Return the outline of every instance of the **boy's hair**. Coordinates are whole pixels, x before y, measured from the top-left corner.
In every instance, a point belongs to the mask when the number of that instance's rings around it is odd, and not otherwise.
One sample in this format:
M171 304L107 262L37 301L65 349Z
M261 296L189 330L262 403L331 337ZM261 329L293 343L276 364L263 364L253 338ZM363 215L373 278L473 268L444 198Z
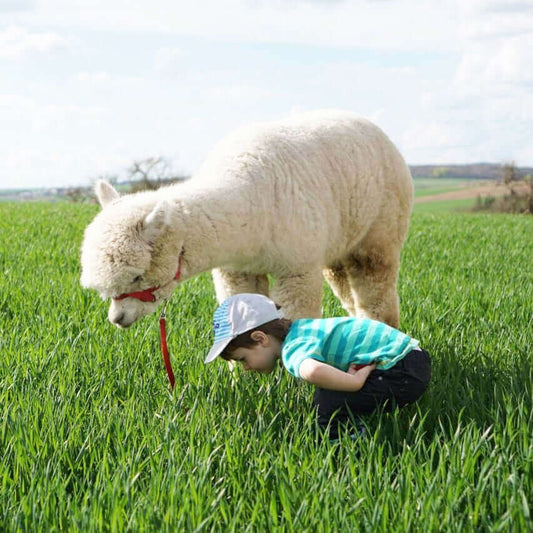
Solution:
M227 361L232 360L232 355L236 348L250 348L259 343L251 338L251 334L255 331L260 331L277 339L281 344L284 340L293 321L285 318L279 318L265 323L239 335L231 341L220 355L221 358Z

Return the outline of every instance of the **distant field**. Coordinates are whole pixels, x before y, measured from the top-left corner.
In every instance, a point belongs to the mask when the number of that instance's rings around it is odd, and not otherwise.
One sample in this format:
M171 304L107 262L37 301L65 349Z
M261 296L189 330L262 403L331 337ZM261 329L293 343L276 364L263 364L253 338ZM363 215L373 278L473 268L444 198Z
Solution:
M413 180L415 188L415 197L427 196L451 191L475 185L480 182L474 180L470 180L455 178L414 178Z
M492 180L473 180L449 178L414 178L415 191L415 211L421 213L464 212L470 211L474 205L478 196L484 197L494 195L496 196L504 194L506 190L499 182Z
M367 420L368 438L355 443L345 438L337 448L318 442L313 417L309 410L313 390L280 370L269 376L239 374L235 386L224 364L203 365L203 357L210 345L214 290L207 274L180 285L169 306L169 345L176 375L176 392L170 392L161 359L155 316L146 318L127 331L119 331L106 321L107 303L79 286L79 251L83 229L98 209L87 205L35 203L19 204L1 203L0 214L0 531L218 531L380 531L404 533L410 531L531 531L533 491L533 321L531 258L533 254L533 217L425 212L416 207L401 266L402 328L418 339L433 356L433 383L418 405L388 415L378 413ZM326 317L344 313L327 288L323 300Z
M415 204L414 209L414 213L421 213L434 214L450 212L464 213L470 210L475 205L475 198L465 198L461 199L458 199L435 201L419 203Z

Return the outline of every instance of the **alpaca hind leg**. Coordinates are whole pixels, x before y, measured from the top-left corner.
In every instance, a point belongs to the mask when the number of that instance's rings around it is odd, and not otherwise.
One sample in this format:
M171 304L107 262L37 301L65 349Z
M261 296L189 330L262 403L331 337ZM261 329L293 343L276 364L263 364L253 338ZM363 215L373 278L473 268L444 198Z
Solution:
M266 275L255 275L238 272L234 272L222 269L214 269L212 273L215 289L217 301L220 303L230 296L239 293L258 293L268 296L269 292L269 283Z
M355 253L349 256L345 262L346 269L357 316L370 318L384 322L396 328L399 326L399 300L397 290L397 284L399 265L399 249L395 248L362 247Z
M343 265L339 264L334 265L336 266L332 266L323 270L324 277L330 286L334 294L341 302L343 307L350 316L356 316L355 304L346 269Z

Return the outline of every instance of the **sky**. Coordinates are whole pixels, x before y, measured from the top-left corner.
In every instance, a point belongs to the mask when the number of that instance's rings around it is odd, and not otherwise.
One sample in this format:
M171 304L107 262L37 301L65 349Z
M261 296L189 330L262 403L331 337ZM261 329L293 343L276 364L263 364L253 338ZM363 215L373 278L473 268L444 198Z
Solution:
M400 149L409 164L441 164L514 161L518 166L533 166L533 0L197 0L193 2L158 0L0 0L0 188L87 186L98 177L125 179L132 162L159 155L171 161L176 174L193 175L213 145L233 128L252 122L282 118L304 110L331 108L356 111L377 123Z

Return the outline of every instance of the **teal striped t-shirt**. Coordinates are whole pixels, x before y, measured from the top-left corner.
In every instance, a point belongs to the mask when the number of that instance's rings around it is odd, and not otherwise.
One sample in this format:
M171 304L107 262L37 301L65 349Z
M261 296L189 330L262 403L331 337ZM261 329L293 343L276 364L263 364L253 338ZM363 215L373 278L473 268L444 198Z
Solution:
M309 319L299 319L292 324L282 345L281 357L284 366L293 376L300 378L299 368L302 361L307 358L312 358L333 366L343 371L347 371L351 363L360 364L368 364L376 361L378 369L385 370L392 367L408 353L419 345L418 341L392 327L380 322L365 318L345 317L343 318Z

